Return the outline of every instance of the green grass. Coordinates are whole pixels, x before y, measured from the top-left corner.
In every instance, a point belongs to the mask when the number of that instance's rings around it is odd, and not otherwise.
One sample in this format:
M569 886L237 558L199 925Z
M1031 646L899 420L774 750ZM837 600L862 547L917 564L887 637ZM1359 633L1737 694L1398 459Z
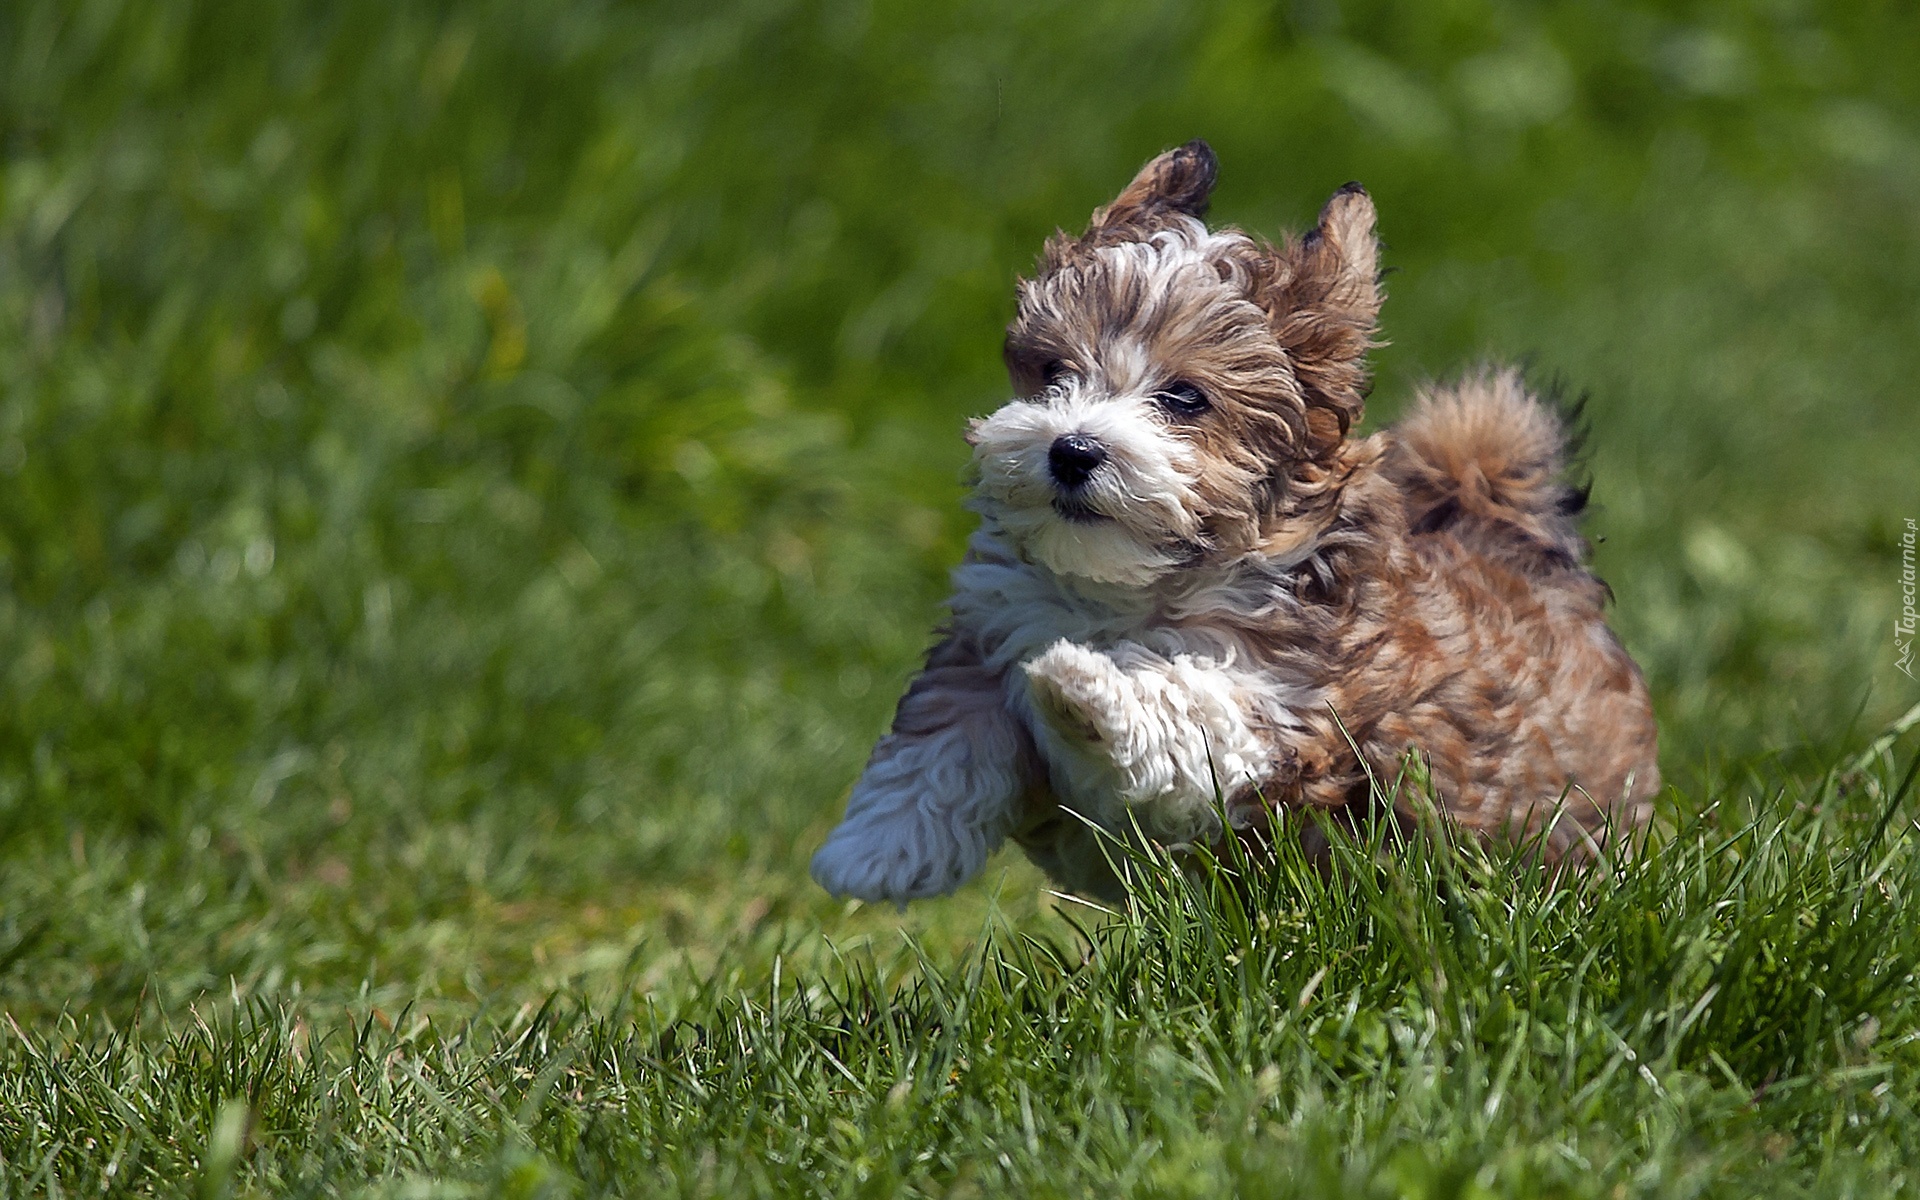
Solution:
M629 1191L710 1194L1880 1195L1920 1191L1920 1032L1912 732L1876 741L1920 696L1892 664L1901 528L1919 514L1920 360L1920 22L1893 4L1170 4L319 5L25 0L0 6L0 1001L0 1178L11 1192ZM1197 135L1223 159L1215 216L1267 232L1302 224L1350 177L1377 198L1392 274L1372 420L1389 419L1418 380L1494 354L1590 394L1598 565L1657 698L1670 791L1653 848L1603 881L1550 889L1526 871L1421 843L1322 877L1283 862L1241 882L1172 876L1117 918L1056 901L1011 855L956 898L898 913L833 903L803 871L925 642L963 538L960 420L995 406L1011 284L1053 226L1080 222L1152 152Z

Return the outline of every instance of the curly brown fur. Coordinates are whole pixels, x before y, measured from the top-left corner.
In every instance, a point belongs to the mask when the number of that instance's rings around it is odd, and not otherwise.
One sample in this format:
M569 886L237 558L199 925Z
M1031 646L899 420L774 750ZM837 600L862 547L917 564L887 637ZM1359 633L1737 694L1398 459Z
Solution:
M1645 820L1659 783L1653 719L1640 672L1604 622L1605 586L1591 574L1575 519L1585 495L1566 481L1567 429L1512 370L1486 368L1424 391L1394 428L1358 439L1381 298L1373 202L1357 184L1339 189L1306 235L1271 243L1201 222L1218 166L1196 141L1153 160L1079 235L1050 238L1035 277L1022 283L1004 351L1017 398L971 427L979 530L956 573L951 627L853 793L846 820L815 859L815 876L836 892L899 900L951 890L1009 835L1067 886L1110 893L1116 886L1089 825L1180 843L1263 829L1277 810L1360 811L1414 754L1453 824L1489 836L1537 833L1551 858L1579 857Z

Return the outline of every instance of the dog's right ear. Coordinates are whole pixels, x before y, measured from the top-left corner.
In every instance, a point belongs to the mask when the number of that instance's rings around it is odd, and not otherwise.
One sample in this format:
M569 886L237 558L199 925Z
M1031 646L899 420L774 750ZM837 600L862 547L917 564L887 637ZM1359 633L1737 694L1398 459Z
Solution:
M1217 176L1218 166L1215 155L1206 141L1197 139L1165 152L1148 162L1112 203L1094 211L1087 234L1105 241L1115 235L1139 237L1166 223L1169 216L1204 217Z

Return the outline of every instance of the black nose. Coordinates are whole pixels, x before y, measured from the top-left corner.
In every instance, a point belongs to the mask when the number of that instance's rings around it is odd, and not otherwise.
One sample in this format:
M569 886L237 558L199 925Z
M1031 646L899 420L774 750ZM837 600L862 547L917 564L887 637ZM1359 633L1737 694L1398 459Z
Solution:
M1059 437L1052 443L1049 453L1049 467L1054 478L1062 487L1077 488L1086 482L1097 468L1107 460L1107 452L1095 441L1079 433Z

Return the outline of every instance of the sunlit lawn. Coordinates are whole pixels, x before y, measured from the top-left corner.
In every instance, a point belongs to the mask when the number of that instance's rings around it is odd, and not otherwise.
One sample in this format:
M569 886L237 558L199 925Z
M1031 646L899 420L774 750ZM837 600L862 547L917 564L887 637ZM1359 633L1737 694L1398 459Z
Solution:
M1877 1195L1916 1190L1920 929L1907 735L1874 742L1920 695L1893 663L1901 529L1919 513L1920 21L1889 5L997 5L120 4L0 5L0 1009L0 1178L12 1192L634 1191L688 1194ZM804 868L924 646L963 540L961 420L997 404L1011 287L1051 228L1083 221L1151 152L1205 135L1224 163L1214 216L1269 233L1304 222L1348 178L1374 193L1392 271L1371 421L1389 420L1416 381L1491 356L1526 358L1537 382L1587 393L1598 566L1618 595L1612 617L1654 685L1670 792L1655 850L1604 883L1544 892L1527 872L1405 847L1384 873L1266 870L1248 902L1186 884L1117 919L1057 898L1012 854L958 896L900 913L840 905L807 882Z

